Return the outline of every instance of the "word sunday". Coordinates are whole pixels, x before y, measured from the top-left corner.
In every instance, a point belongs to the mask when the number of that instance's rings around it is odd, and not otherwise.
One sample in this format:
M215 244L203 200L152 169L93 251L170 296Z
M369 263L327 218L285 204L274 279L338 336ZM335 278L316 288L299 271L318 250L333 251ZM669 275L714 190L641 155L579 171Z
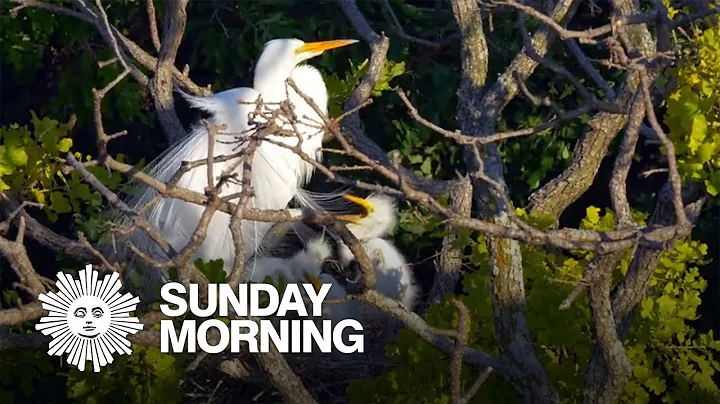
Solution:
M295 319L281 319L291 314L300 317L321 317L323 301L330 289L331 284L323 284L317 292L312 284L287 284L281 297L276 287L268 284L239 284L236 291L228 284L207 284L207 307L200 308L201 295L199 285L190 283L189 290L181 283L174 282L163 285L160 297L169 304L160 304L161 313L169 317L181 317L190 312L194 317L203 318L215 316L226 317L232 314L242 318L276 317L272 320L262 319L258 321L247 319L222 320L213 318L201 321L191 319L182 321L179 333L174 320L160 320L161 353L196 353L198 346L201 351L211 354L226 351L229 345L231 353L241 353L240 341L246 342L251 353L268 352L270 339L280 353L314 353L312 341L325 353L331 352L333 347L341 353L364 353L364 337L362 333L350 333L344 337L342 332L347 328L359 332L363 330L361 323L354 319L344 319L334 324L331 320ZM304 301L301 286L313 307L311 316ZM219 338L209 341L209 336L214 328ZM319 330L318 323L323 324Z

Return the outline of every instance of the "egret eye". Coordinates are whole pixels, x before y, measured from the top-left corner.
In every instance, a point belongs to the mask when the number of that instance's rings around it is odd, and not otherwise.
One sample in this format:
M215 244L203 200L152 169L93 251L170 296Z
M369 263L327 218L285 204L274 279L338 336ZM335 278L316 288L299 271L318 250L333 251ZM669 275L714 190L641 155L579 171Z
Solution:
M322 264L321 269L321 273L326 273L331 275L335 275L342 274L342 268L339 263L335 260L325 260Z

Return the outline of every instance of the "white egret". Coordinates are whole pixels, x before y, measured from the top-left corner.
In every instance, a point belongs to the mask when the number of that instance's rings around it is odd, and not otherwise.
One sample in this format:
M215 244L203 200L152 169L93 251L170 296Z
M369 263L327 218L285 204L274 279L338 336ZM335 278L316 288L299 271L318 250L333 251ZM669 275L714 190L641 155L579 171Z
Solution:
M365 199L351 195L343 195L344 199L353 203L364 212L356 214L341 214L336 211L338 217L348 222L347 227L358 239L366 250L376 275L375 289L385 295L399 301L409 309L413 308L419 295L419 287L415 282L415 278L404 257L391 242L383 238L396 226L397 220L396 206L393 199L385 195L374 194ZM301 250L286 258L268 257L259 258L256 264L256 271L251 280L255 282L262 282L267 276L276 281L282 273L288 283L310 282L315 284L328 283L332 285L327 299L339 299L348 295L343 285L357 276L360 269L356 259L348 247L335 235L326 229L323 233L312 236L304 245ZM354 318L369 321L387 319L386 315L375 309L351 301L337 304L330 304L324 308L325 315L336 322L346 318Z
M279 108L281 102L288 99L299 122L294 126L286 120L278 119L277 125L285 131L294 131L298 136L270 135L267 140L295 147L302 140L301 149L305 154L317 160L321 160L322 131L318 114L286 81L291 77L301 92L312 99L322 113L327 114L328 93L322 77L317 68L299 64L328 50L352 44L357 40L337 40L307 43L297 39L275 39L267 43L255 67L253 88L236 88L205 97L199 97L182 94L192 106L211 114L210 123L214 125L227 125L223 133L234 134L236 138L245 138L258 126L248 118L257 109L256 102L261 98L264 112ZM254 193L247 206L262 209L285 209L290 201L298 196L298 189L310 180L314 167L291 150L269 142L262 142L252 160L252 186ZM205 207L171 198L163 198L151 208L147 217L149 222L157 228L175 250L180 250L185 246L194 232ZM151 164L148 174L160 181L168 182L184 161L196 161L208 159L209 133L203 125L195 125L190 135L167 151ZM224 259L226 273L230 270L235 256L234 245L229 227L230 215L217 211L211 220L205 241L200 245L193 258L201 257L205 260ZM243 221L242 229L245 241L246 256L251 256L261 249L261 239L272 223ZM207 165L201 165L184 174L177 183L178 187L202 193L208 185ZM217 136L214 145L214 157L234 154L247 145L230 144L231 136ZM144 233L137 231L133 236L138 246L154 255L162 254ZM130 203L132 208L139 208L158 194L155 190L146 187L141 195ZM239 181L228 181L221 187L220 196L234 195L243 189ZM233 160L213 163L215 184L220 174L234 164ZM243 168L241 163L235 171L240 176Z

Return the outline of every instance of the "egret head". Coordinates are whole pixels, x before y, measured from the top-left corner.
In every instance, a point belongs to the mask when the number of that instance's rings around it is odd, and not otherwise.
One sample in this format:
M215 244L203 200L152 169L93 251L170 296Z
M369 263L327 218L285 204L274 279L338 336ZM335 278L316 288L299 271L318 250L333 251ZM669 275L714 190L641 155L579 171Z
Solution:
M352 213L345 213L337 216L337 218L346 222L348 228L358 239L363 240L379 237L383 237L393 230L397 222L397 216L395 200L390 196L379 194L373 194L365 198L358 197L350 194L346 194L342 196L354 205Z
M313 42L307 42L297 39L274 39L267 42L255 68L255 88L258 88L258 80L263 81L269 76L280 79L281 82L285 80L296 66L304 61L320 55L325 51L349 45L358 42L357 40L351 40L347 39Z

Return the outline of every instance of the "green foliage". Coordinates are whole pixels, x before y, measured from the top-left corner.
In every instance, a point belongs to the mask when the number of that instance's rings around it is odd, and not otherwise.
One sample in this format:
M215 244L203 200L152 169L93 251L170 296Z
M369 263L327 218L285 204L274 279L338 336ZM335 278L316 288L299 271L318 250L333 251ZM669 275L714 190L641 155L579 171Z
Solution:
M226 275L224 271L224 261L221 259L211 260L205 263L202 258L198 258L193 262L197 269L205 275L210 283L222 283L226 282Z
M585 114L574 120L563 124L555 128L542 131L531 137L511 140L503 144L502 151L503 158L519 163L511 169L518 173L520 179L525 183L523 187L531 191L537 189L543 181L553 170L568 164L572 156L572 141L578 137L591 118L590 114ZM534 106L530 112L519 112L512 127L520 129L534 127L541 124L546 120ZM532 151L538 152L541 157L530 159L525 157ZM506 123L502 120L498 130L509 130Z
M707 288L707 281L700 276L697 265L707 264L708 245L689 239L684 239L677 242L672 249L663 253L649 285L654 294L642 300L640 316L634 323L625 344L629 360L633 368L633 376L626 387L625 402L646 402L648 397L659 397L666 403L693 402L716 402L720 397L720 390L712 380L716 372L720 371L720 364L713 357L720 349L720 341L714 339L712 332L698 333L690 323L698 318L697 311L701 303L700 294ZM588 218L583 221L583 228L605 230L615 226L615 219L610 211L600 217L595 209L588 208ZM626 273L629 262L629 256L618 266L622 274ZM635 216L637 222L642 223L640 216Z
M343 103L350 98L352 92L366 73L369 66L369 61L367 58L357 66L349 59L349 71L345 73L345 78L342 79L336 74L327 75L324 79L330 96L328 108L331 116L339 116L343 110ZM405 73L405 63L388 60L383 66L379 78L372 91L372 97L379 97L383 92L396 89L389 84L395 78L400 76Z
M418 247L429 247L434 245L445 236L446 232L441 218L428 212L424 209L413 209L408 203L405 209L401 210L398 224L399 232L399 237L398 241L402 244L409 246L414 245ZM447 197L443 197L439 202L447 207ZM461 228L458 233L464 233Z
M79 127L70 141L68 124L33 117L33 128L23 129L16 125L3 128L0 155L0 183L36 202L42 198L49 219L71 214L75 216L74 230L82 230L92 242L106 233L109 224L100 215L104 201L76 173L60 173L65 151L93 141L82 129L92 128L90 88L104 86L120 72L117 63L101 69L96 63L112 57L92 25L27 7L16 18L5 10L16 5L5 3L0 18L0 61L3 66L3 94L14 95L13 102L3 104L4 125L30 110L60 119L76 113ZM718 368L710 355L718 349L712 334L697 333L688 325L697 315L704 283L696 268L707 260L704 244L685 239L664 255L653 282L656 294L645 299L626 346L635 372L624 399L637 402L656 395L672 402L684 396L701 403L715 389L707 381ZM451 130L458 126L455 120L459 46L455 44L436 51L394 37L393 22L382 8L367 2L357 3L377 32L384 31L392 38L388 61L374 90L375 103L362 111L365 130L384 150L390 150L400 163L430 178L451 178L462 165L459 147L412 120L393 90L396 85L412 91L411 99L423 117ZM190 65L193 80L216 91L249 84L253 65L265 41L278 37L295 37L307 40L358 37L335 2L315 2L309 15L307 1L258 0L250 2L211 0L189 3L187 25L176 66ZM588 304L580 299L566 313L553 310L576 283L591 253L552 254L534 247L524 249L529 321L541 360L566 400L577 400L589 351ZM704 181L709 193L718 190L717 28L702 36L674 74L678 101L669 100L666 121L685 177ZM349 389L356 402L447 402L449 389L447 358L405 330L388 348L388 355L404 364L383 377L353 383ZM537 135L504 141L500 145L513 200L520 201L570 161L573 144L586 128L589 114ZM147 401L149 397L168 401L160 392L177 385L178 372L164 372L163 367L181 367L181 361L153 360L154 353L138 349L131 358L121 357L113 378L74 373L67 385L76 401ZM108 131L130 129L124 149L133 162L154 153L136 145L138 139L151 139L144 147L161 148L150 99L130 77L114 88L102 105ZM497 355L488 292L487 254L484 239L471 231L459 230L454 244L478 270L464 277L464 300L472 310L471 344ZM310 61L322 69L329 91L331 116L340 116L343 103L367 70L368 46L357 44ZM397 239L404 252L428 259L447 231L441 220L423 210L409 209L407 204L402 211ZM408 34L430 39L449 36L456 28L446 3L416 6L401 0L389 2ZM40 352L36 355L0 356L0 385L9 388L43 385L44 377L67 378L60 365ZM490 78L494 78L522 48L515 15L508 16L494 15L493 29L485 32L491 45ZM153 55L144 8L138 0L119 0L107 4L110 23ZM549 95L566 110L577 107L578 95L562 77L539 67L528 82L531 91ZM552 118L553 110L535 107L518 96L498 121L497 130L527 128ZM516 400L515 394L504 382L491 377L476 402ZM452 328L456 321L453 307L446 303L433 306L426 316L434 326ZM590 209L583 224L584 228L614 228L614 217L597 209ZM225 282L222 261L194 262L212 282ZM114 191L121 187L121 177L97 166L88 168ZM518 216L540 229L550 224L548 219L518 210ZM35 120L52 131L46 150ZM154 363L147 367L135 360L140 351ZM465 388L476 375L471 369L463 369ZM4 293L5 304L11 306L18 294ZM16 390L15 402L31 401ZM619 78L601 71L611 85ZM628 270L625 258L615 277ZM6 131L16 131L15 140L7 141ZM165 2L155 2L161 18ZM8 402L7 395L0 388L0 402ZM74 267L58 259L57 268ZM446 11L430 12L426 7L438 7ZM531 30L541 23L528 19ZM565 58L552 49L549 57ZM80 162L90 157L76 152ZM70 0L53 1L70 7ZM568 65L580 78L585 74Z
M27 402L43 392L39 392L37 386L44 384L49 376L55 372L54 362L57 362L57 358L52 358L47 355L45 351L41 351L17 350L19 351L5 352L0 357L0 402L8 404L17 404ZM50 390L46 384L45 392ZM52 397L47 397L48 400L52 400Z
M683 239L663 254L650 285L654 293L642 301L640 317L634 322L625 344L633 372L622 402L647 402L652 396L669 403L693 401L703 403L717 402L720 392L713 379L720 366L713 356L720 351L720 341L714 339L712 333L699 333L692 328L691 322L697 319L701 294L708 284L699 274L698 265L706 264L707 245L691 239ZM523 246L524 268L527 301L526 314L540 361L565 402L581 402L586 366L591 356L592 334L589 323L590 310L586 299L577 299L570 309L561 312L557 308L582 277L584 269L595 253L576 251L564 254L549 252L541 247ZM352 382L348 391L353 402L445 402L449 391L448 358L411 332L404 330L386 348L387 356L403 364L382 376ZM469 307L471 317L469 337L470 345L497 355L489 290L488 254L483 236L468 237L461 235L459 239L472 250L466 257L477 269L463 278L464 294L458 297ZM425 315L426 322L436 328L455 328L457 319L454 308L446 301L432 306ZM609 230L615 227L616 221L612 212L589 207L580 227L590 230ZM488 396L497 401L517 399L508 384L496 379L486 385L475 402L484 402ZM518 217L541 230L554 224L553 218L517 209ZM629 253L617 267L614 280L627 273L631 257ZM464 383L470 383L476 375L466 368ZM647 215L636 212L633 218L642 224Z
M378 377L362 379L351 382L348 391L352 403L449 403L450 385L448 359L435 348L410 331L402 329L396 338L386 348L386 354L389 359L401 363L396 368ZM497 354L494 344L494 328L491 321L492 315L488 291L490 278L480 270L466 276L463 282L463 289L469 294L458 297L470 309L469 338L469 346L483 349L492 354ZM450 329L457 326L457 311L448 301L430 306L424 318L432 327ZM514 390L492 377L483 387L483 392L470 401L474 403L487 402L487 397L492 397L492 401L517 400ZM462 374L463 389L467 389L477 377L477 373L464 366ZM478 243L477 247L485 256L487 251Z
M4 85L23 92L23 99L16 99L7 109L13 111L15 115L39 104L38 112L47 116L67 116L74 113L82 123L92 120L92 102L91 87L100 88L116 77L123 67L115 65L100 68L97 62L112 59L112 53L99 45L102 41L92 25L58 14L53 14L46 11L29 7L22 10L15 16L5 10L13 4L2 3L3 12L0 16L0 59L13 68L4 73ZM135 84L125 80L118 85L104 103L103 110L106 119L112 118L125 123L140 121L149 124L148 116L142 111L147 102L142 102L146 98ZM122 27L120 20L131 20L136 13L145 11L132 5L138 0L116 0L113 5L109 23ZM71 0L58 0L53 3L72 8ZM122 14L117 16L116 11L122 10Z
M703 182L708 193L714 196L720 194L720 71L720 27L716 26L703 31L693 42L691 48L684 50L682 63L674 71L672 76L677 82L677 88L668 98L665 122L670 129L670 137L675 145L679 168L684 178Z
M3 28L0 32L0 54L4 60L12 66L14 70L25 72L25 80L31 79L34 72L42 66L42 57L50 37L60 25L61 20L54 18L52 14L39 10L30 9L20 18L15 17L5 10L0 14L0 24Z
M414 168L417 174L430 178L436 178L441 176L445 169L452 164L457 164L459 159L459 148L455 143L437 141L438 135L433 132L424 126L410 125L403 121L395 119L392 123L396 130L398 138L398 147L395 151L399 158L399 163L409 168Z
M58 95L49 101L46 107L47 114L75 113L81 122L90 122L92 118L93 104L92 89L103 87L116 78L122 71L122 66L116 63L100 69L97 64L97 60L108 60L113 57L111 53L104 49L98 49L95 54L84 52L78 55L68 62L69 66L58 74L57 82L58 88ZM136 84L129 79L125 79L116 85L101 106L104 120L110 122L151 124L149 117L143 110L143 105L149 105ZM77 80L78 75L84 80Z
M184 362L183 356L160 353L159 348L133 345L133 354L129 356L122 355L115 357L112 366L103 367L100 372L81 372L74 367L68 373L68 397L78 402L90 404L103 403L122 403L135 402L152 403L156 402L169 403L179 403L184 395L178 382L182 373Z
M45 203L47 193L52 187L54 178L64 160L58 155L67 153L72 146L73 142L68 136L70 124L62 124L55 120L47 118L41 119L32 111L33 131L28 130L27 126L12 125L8 128L1 128L0 133L2 140L0 147L0 191L13 189L29 193L37 203ZM64 206L59 206L60 210L65 210Z
M104 208L101 194L91 189L76 169L66 175L61 169L66 162L64 157L74 144L70 136L71 124L59 122L48 117L40 118L32 111L31 116L32 131L26 126L15 124L0 129L1 141L0 148L0 191L11 191L19 194L31 201L45 205L45 212L51 221L56 221L59 215L75 212L75 217L81 229L94 236L106 229L99 219ZM123 180L122 174L98 167L88 167L89 171L111 190L118 190ZM80 161L90 161L92 157L76 152L75 157ZM124 155L117 155L118 161L124 161Z

